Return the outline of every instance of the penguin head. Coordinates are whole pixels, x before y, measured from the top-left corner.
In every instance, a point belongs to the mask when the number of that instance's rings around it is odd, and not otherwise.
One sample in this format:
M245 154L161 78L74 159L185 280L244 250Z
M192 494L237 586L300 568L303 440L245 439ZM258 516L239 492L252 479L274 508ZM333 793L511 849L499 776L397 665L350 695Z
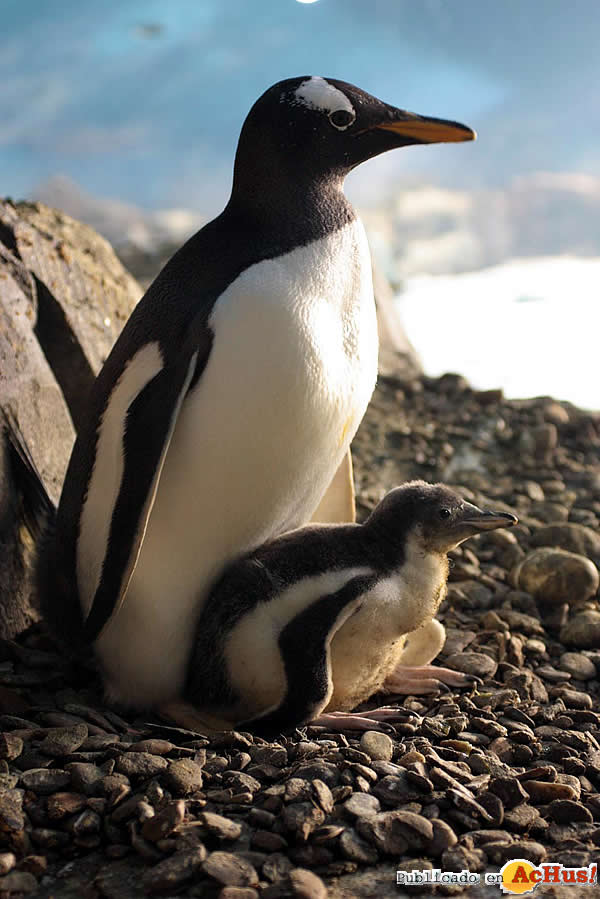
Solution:
M359 164L390 149L414 144L467 141L475 139L475 132L460 123L415 114L389 105L349 83L329 78L303 76L279 82L267 90L256 102L248 115L241 132L236 159L236 170L243 170L247 166L254 170L260 157L265 167L274 167L276 174L284 173L291 179L334 177L341 178Z
M415 534L421 541L425 551L444 554L475 534L504 527L510 527L517 523L517 518L510 513L484 510L462 498L451 489L442 484L431 484L421 481L414 481L394 489L387 494L372 514L371 519L375 521L380 531L383 524L389 537L395 533Z

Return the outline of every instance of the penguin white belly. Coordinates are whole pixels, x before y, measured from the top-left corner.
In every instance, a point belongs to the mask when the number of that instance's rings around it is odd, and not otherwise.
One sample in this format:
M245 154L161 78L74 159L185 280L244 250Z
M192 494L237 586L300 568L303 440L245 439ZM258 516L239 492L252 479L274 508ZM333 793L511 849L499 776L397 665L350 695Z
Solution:
M283 256L258 263L242 273L219 298L208 321L215 335L209 360L197 384L182 404L136 567L124 602L96 642L112 698L138 705L154 704L174 697L181 688L198 616L209 586L229 559L309 520L343 458L371 397L377 375L377 335L369 250L361 223L356 221L334 233Z

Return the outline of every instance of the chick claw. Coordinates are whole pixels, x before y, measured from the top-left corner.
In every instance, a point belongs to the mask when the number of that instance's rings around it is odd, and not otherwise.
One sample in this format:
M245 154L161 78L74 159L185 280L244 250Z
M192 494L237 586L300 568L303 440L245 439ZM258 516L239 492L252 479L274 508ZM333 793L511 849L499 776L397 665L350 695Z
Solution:
M385 730L380 724L406 722L407 718L413 717L409 711L403 708L381 707L376 709L359 712L332 712L321 715L309 723L312 725L325 726L334 731L355 730Z
M385 681L383 687L386 692L399 695L413 695L435 693L446 689L450 686L459 687L469 686L482 683L480 679L474 676L449 669L431 665L415 666L416 667L399 665Z

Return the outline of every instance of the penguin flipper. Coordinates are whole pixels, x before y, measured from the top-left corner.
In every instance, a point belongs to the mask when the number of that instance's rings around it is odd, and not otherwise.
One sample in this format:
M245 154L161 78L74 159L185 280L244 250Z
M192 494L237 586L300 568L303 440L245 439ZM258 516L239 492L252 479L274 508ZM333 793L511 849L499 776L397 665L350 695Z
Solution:
M128 586L136 566L164 464L181 406L191 385L208 358L212 339L209 333L206 342L191 353L183 351L177 364L163 369L147 383L128 408L123 443L123 474L118 496L113 509L108 542L103 561L101 576L84 625L85 639L91 643L96 640L103 628L125 600Z
M291 730L309 722L325 708L333 692L333 685L330 652L331 641L339 629L362 605L363 595L377 579L375 575L363 575L352 579L336 592L318 598L289 622L282 630L278 642L284 666L287 684L286 694L279 706L256 718L244 722L237 727L245 727L261 736L269 736Z
M351 452L349 448L312 517L312 522L319 523L354 523L356 519L355 494Z

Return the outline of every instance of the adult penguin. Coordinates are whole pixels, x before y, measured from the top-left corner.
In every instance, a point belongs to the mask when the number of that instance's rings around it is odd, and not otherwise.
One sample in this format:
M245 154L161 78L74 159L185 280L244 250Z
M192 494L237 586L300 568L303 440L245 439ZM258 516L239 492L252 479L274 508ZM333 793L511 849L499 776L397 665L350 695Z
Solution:
M74 648L94 644L109 698L134 707L155 706L179 695L195 629L208 590L228 560L310 520L333 480L337 501L320 506L330 518L346 518L352 511L348 449L372 394L377 374L377 339L370 256L364 230L343 192L344 177L358 164L385 151L410 144L472 140L475 134L464 125L402 111L343 81L304 76L276 83L254 104L242 128L235 161L232 194L224 212L193 236L169 261L135 309L96 380L69 465L54 525L49 529L39 555L38 582L48 624Z

